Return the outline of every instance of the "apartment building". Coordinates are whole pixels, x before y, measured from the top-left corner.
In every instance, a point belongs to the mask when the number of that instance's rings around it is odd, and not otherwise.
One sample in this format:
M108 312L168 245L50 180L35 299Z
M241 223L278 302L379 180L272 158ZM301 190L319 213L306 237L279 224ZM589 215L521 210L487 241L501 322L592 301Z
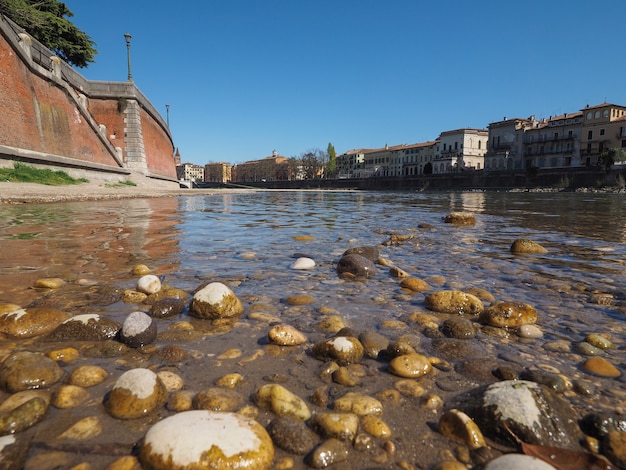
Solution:
M583 115L581 149L581 157L583 165L594 165L598 163L598 158L603 152L613 148L623 148L626 152L626 107L617 105L604 103L604 104L589 107L589 105L582 110Z
M204 181L204 172L205 170L203 166L190 163L184 163L176 167L177 175L178 180L192 181Z
M486 129L464 128L460 129L442 132L439 137L439 143L435 149L435 153L433 157L433 173L437 174L461 171L466 170L480 170L484 168L484 157L487 150L487 144L490 132Z
M232 181L232 166L230 163L220 162L212 163L206 164L204 168L205 172L204 181L209 182L226 183Z
M255 160L236 165L234 169L234 176L237 182L242 182L272 181L289 179L290 170L287 157L281 156L274 149L272 155L259 160Z
M438 140L408 145L404 148L402 167L402 175L407 176L421 175L427 173L432 173L432 163L437 145L441 142Z
M336 157L336 169L338 178L342 179L355 177L356 172L364 167L365 157L365 152L369 151L365 149L353 149L341 154Z
M484 157L484 169L489 170L508 170L524 168L524 132L536 125L537 121L534 116L527 118L505 118L500 121L493 122L488 125L488 142L487 151Z
M581 166L580 145L583 123L583 112L565 114L533 122L532 126L524 129L523 137L524 149L524 168L556 168ZM519 132L516 137L520 136Z

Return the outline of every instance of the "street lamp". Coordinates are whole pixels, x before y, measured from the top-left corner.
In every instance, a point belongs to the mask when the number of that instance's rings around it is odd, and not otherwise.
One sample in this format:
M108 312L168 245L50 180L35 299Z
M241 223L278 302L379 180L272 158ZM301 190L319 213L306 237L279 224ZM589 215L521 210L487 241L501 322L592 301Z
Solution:
M166 121L168 128L170 127L169 114L169 109L170 105L168 104L166 104Z
M132 36L128 33L125 33L124 35L126 43L127 49L127 58L128 72L128 76L127 80L132 82L131 64L130 51L131 40Z

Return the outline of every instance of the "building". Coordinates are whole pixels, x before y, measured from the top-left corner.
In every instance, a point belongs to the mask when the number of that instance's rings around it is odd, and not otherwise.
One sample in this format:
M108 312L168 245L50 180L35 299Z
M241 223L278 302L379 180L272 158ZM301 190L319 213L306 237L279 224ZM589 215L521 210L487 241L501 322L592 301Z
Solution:
M237 182L250 182L267 181L286 180L290 179L290 174L289 163L287 158L278 154L274 149L272 155L259 160L255 160L236 165L234 170L235 176Z
M487 129L464 128L460 129L442 132L439 137L439 143L435 148L435 153L433 159L433 172L434 174L462 171L470 169L476 170L480 170L484 168L484 156L487 150L487 145L489 134Z
M184 163L176 168L177 172L177 177L179 180L192 181L204 181L204 166L198 165L191 163Z
M492 122L488 126L488 142L487 151L484 158L484 169L489 170L505 170L520 169L525 167L524 158L524 132L537 124L536 116L531 116L528 118L515 118L507 119L506 117L501 121Z
M210 163L205 165L204 170L204 181L208 182L227 183L232 181L232 165L228 163L222 162L216 163Z
M598 162L598 157L604 152L613 148L623 148L626 152L626 107L617 105L604 103L600 105L590 107L588 106L582 110L583 116L581 147L581 159L583 165L596 165Z
M357 171L364 168L365 154L368 150L366 149L354 149L337 156L336 163L337 176L341 179L348 178L354 178Z
M532 127L524 129L523 141L524 145L524 168L556 168L581 166L580 147L583 119L583 112L565 114L534 122Z
M432 173L432 163L437 146L440 142L437 140L428 142L412 144L405 146L403 154L402 171L402 175L409 176L419 175Z

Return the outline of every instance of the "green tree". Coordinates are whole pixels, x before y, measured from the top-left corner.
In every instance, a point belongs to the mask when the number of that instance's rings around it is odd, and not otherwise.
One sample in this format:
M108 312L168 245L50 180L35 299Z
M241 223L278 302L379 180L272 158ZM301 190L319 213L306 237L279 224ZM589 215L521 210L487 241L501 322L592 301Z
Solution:
M74 16L64 3L57 0L0 0L0 12L12 20L24 29L37 40L57 54L61 59L72 65L79 67L84 67L93 62L96 54L95 43L89 36L74 25L69 19Z
M607 172L608 172L613 164L621 162L626 161L626 153L623 149L618 147L607 150L600 155L598 159L598 163L604 165Z
M328 158L327 173L327 177L331 178L336 176L337 167L336 169L337 162L336 159L336 152L334 146L329 142L327 149Z

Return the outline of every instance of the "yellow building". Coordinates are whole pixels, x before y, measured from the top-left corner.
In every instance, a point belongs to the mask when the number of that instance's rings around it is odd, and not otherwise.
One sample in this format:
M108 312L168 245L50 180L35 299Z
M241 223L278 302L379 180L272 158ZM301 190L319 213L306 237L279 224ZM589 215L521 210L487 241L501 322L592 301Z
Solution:
M582 136L581 143L581 160L584 165L594 165L598 163L598 157L604 152L613 148L623 148L626 152L626 107L612 104L605 103L597 106L588 106L581 110L583 113Z
M216 163L210 163L205 165L204 170L204 182L211 182L226 183L232 181L232 165L228 163L222 162Z
M259 160L255 160L236 165L234 170L236 182L253 182L268 181L285 180L289 179L289 167L287 158L278 154L275 149L272 155Z

